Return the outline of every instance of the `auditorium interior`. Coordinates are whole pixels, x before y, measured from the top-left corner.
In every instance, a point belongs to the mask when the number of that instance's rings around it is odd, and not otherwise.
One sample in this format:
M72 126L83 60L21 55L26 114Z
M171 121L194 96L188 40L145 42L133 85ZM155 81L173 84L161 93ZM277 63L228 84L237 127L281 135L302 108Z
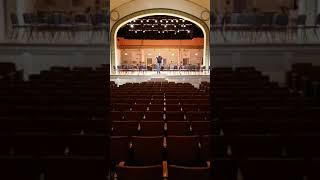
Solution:
M98 0L0 0L0 179L9 180L212 180L320 180L320 170L320 77L320 0Z

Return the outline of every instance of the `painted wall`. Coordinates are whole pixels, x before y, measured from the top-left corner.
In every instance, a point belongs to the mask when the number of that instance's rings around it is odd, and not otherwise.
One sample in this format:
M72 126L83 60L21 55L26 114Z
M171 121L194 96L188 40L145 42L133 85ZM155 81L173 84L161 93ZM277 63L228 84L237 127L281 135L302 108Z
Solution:
M204 39L202 38L196 38L189 40L141 40L129 39L125 39L120 37L116 40L118 40L117 45L120 46L160 46L198 46L202 46L203 48L204 43Z
M156 62L155 57L160 54L165 59L166 63L166 65L172 64L176 65L180 65L184 58L189 60L189 64L195 64L193 65L202 64L203 53L203 49L178 49L172 48L168 49L156 49L158 48L152 49L146 48L144 49L120 49L120 64L130 64L134 65L139 64L143 64L147 65L156 64ZM147 62L148 57L149 58L153 59L152 60L151 64Z

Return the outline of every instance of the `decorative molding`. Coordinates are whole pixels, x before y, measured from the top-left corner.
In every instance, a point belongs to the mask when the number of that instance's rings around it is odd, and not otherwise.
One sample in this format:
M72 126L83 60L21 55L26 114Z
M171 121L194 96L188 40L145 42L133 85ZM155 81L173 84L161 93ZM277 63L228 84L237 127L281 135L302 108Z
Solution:
M110 17L112 21L117 21L120 17L120 13L118 11L114 10L112 10L110 14Z
M209 21L210 19L210 11L206 10L205 10L201 12L201 19L205 21Z
M186 1L193 4L198 6L201 7L201 8L206 10L209 11L209 9L193 1L189 0L184 0Z

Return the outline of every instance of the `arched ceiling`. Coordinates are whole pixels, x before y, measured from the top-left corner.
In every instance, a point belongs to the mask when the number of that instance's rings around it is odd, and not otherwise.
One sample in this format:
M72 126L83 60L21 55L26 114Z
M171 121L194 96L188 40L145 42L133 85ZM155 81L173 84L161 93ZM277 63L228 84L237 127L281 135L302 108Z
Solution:
M110 9L112 10L118 7L131 2L132 1L136 1L134 0L110 0ZM185 1L189 1L209 10L210 10L210 0L183 0Z

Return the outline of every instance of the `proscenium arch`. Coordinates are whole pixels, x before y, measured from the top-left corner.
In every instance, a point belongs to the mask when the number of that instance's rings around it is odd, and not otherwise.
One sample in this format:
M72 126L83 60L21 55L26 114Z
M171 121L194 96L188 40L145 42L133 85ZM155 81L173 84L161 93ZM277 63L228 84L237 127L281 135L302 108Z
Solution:
M117 48L117 44L116 43L118 30L124 25L133 20L139 18L156 15L163 15L172 16L176 17L183 18L195 24L202 29L204 36L204 46L203 61L203 65L207 67L207 70L210 65L210 40L209 38L210 30L205 22L197 17L188 13L182 11L171 9L161 8L159 8L155 9L148 9L136 12L126 16L117 21L113 26L110 33L111 56L110 69L112 73L112 67L117 64L115 62L117 54L115 53Z

